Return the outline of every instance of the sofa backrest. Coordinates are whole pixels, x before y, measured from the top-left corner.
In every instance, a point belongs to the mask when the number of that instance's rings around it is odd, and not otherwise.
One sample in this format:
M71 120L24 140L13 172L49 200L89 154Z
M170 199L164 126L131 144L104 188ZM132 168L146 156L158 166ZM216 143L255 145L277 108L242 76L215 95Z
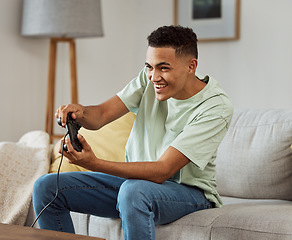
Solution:
M225 137L219 147L216 161L217 167L217 188L220 195L241 198L273 199L292 200L292 151L291 147L292 141L292 110L268 109L270 110L235 110L233 118L229 129Z

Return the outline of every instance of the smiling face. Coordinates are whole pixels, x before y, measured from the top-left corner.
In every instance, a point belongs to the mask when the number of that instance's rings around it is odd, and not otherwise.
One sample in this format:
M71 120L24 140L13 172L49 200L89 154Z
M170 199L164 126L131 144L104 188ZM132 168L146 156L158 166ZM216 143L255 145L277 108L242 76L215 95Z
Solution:
M178 57L175 53L175 49L170 47L164 47L158 48L149 46L147 50L146 57L147 77L152 83L154 87L156 99L160 101L164 101L172 97L173 98L181 100L187 99L195 94L199 91L198 87L201 91L202 85L198 86L198 80L195 75L195 71L197 66L197 60L189 56L182 56Z

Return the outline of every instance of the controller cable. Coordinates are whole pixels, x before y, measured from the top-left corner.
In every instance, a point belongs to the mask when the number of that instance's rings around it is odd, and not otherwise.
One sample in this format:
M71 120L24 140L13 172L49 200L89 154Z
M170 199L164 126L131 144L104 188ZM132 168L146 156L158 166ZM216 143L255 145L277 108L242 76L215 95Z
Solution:
M57 177L56 192L54 198L43 208L34 221L31 226L32 227L34 227L35 224L44 211L55 201L58 195L59 191L59 175L63 159L63 153L64 149L65 141L66 136L70 133L68 132L67 132L64 137L63 140L61 155L60 163L59 164L57 173Z

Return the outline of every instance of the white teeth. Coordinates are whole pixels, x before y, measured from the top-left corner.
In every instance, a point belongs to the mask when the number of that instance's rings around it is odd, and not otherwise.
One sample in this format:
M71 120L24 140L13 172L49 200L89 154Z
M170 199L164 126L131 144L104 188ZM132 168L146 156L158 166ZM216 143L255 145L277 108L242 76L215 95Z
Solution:
M155 85L156 88L162 88L166 86L167 85Z

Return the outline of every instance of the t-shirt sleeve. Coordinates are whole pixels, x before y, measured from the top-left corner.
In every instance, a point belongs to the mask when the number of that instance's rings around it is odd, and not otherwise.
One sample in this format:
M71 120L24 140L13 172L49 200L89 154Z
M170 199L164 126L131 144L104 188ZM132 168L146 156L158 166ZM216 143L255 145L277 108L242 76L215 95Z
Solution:
M139 74L138 76L128 83L124 89L117 93L117 96L121 99L128 109L130 111L136 114L138 110L140 103L142 97L148 82L149 81L146 75L146 72L145 67Z
M182 131L176 138L172 143L171 146L175 148L185 155L191 161L196 164L202 171L210 161L210 160L215 158L219 144L220 144L227 131L228 125L226 120L220 116L212 115L204 116L191 122L190 124L186 125Z

